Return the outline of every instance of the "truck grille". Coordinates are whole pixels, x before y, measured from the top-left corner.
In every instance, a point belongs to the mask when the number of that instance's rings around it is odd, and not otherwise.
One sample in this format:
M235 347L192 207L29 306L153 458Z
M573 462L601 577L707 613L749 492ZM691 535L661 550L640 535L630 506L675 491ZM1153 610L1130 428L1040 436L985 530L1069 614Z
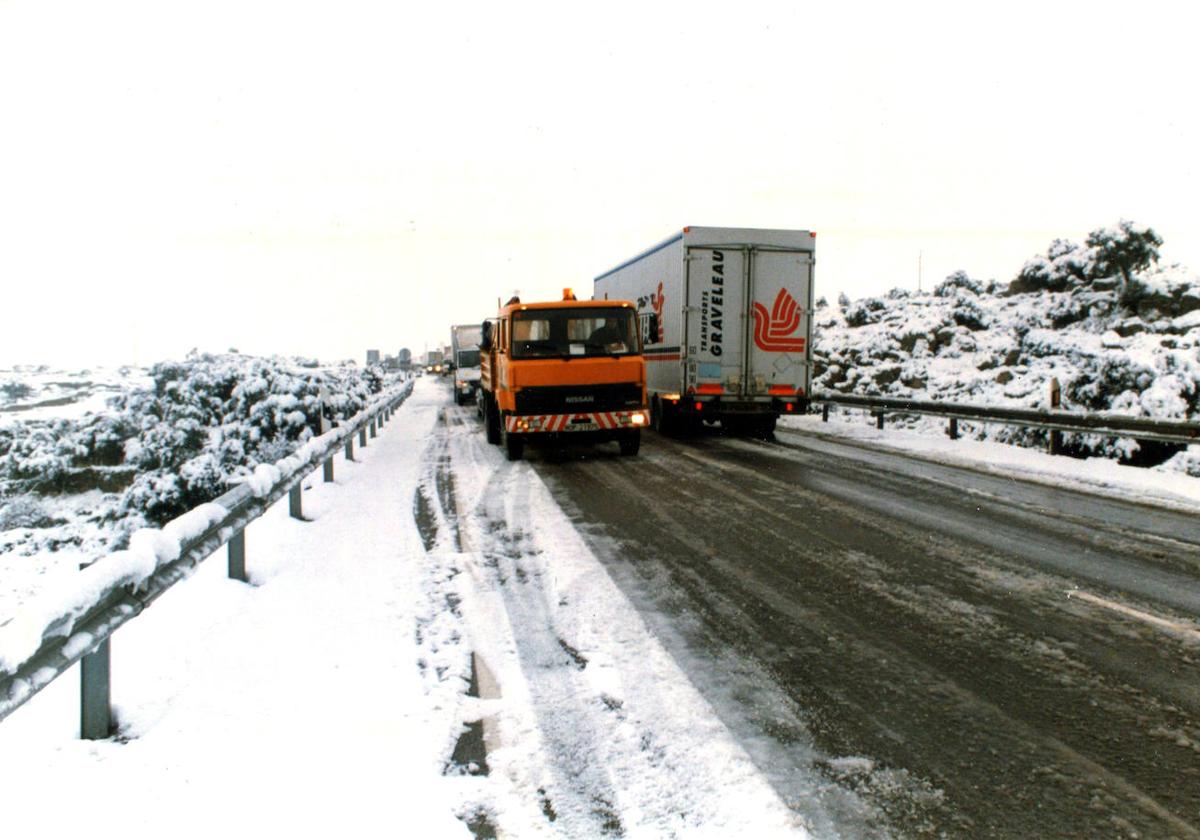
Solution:
M580 386L528 387L516 393L516 413L521 414L556 414L560 413L610 411L642 407L642 392L640 386L632 383Z

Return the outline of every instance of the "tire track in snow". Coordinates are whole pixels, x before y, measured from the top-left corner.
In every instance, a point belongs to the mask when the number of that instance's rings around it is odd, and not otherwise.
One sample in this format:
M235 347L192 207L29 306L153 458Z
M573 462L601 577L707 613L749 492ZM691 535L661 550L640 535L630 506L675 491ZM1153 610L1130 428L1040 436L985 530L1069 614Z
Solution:
M544 810L567 836L623 837L626 831L618 814L616 792L607 772L594 758L602 752L604 727L597 719L601 712L590 703L591 690L579 677L587 662L555 631L552 605L547 601L545 588L534 584L541 573L531 568L542 551L532 544L528 478L522 475L529 467L520 465L496 472L483 497L484 540L481 549L487 567L502 596L516 637L522 666L539 712L538 719L550 763Z
M468 554L463 554L473 586L464 605L474 640L499 667L503 697L500 716L506 742L491 763L499 827L515 836L722 838L744 833L757 837L804 837L803 818L784 804L607 575L529 463L510 464L484 440L479 424L464 421L462 410L447 408L444 428L453 460L454 499Z

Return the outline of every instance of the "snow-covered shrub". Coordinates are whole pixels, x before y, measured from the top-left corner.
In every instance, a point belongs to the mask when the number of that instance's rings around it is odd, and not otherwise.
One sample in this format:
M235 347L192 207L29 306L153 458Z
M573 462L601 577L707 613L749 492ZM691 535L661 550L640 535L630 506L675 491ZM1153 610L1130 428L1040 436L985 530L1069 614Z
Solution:
M1044 256L1036 256L1026 263L1008 289L1009 295L1040 291L1062 291L1092 285L1100 287L1104 278L1119 278L1114 282L1127 288L1137 273L1144 271L1157 261L1162 240L1152 229L1123 219L1116 227L1100 228L1089 233L1084 246L1064 239L1054 239ZM1110 288L1115 284L1111 279L1106 285Z
M14 380L0 383L0 397L8 401L16 401L24 398L33 393L33 389L26 383Z
M1077 244L1066 240L1056 239L1051 244L1045 256L1037 256L1026 262L1009 288L1007 293L1012 294L1042 291L1063 291L1071 287L1085 284L1090 277L1091 263L1089 252Z
M386 375L381 368L328 370L322 371L275 359L200 356L181 362L164 363L151 369L153 389L128 396L124 406L140 419L136 443L127 447L128 455L142 471L125 495L123 505L157 523L219 495L229 488L231 481L253 471L257 465L280 460L319 432L321 425L321 390L326 390L325 414L329 423L350 417L362 409L371 395L383 389Z
M1150 228L1122 219L1117 226L1112 228L1101 228L1091 232L1085 241L1089 249L1091 277L1107 277L1120 275L1128 284L1135 273L1144 271L1160 257L1158 249L1164 241Z
M110 467L136 468L137 473L114 509L131 521L145 519L158 524L226 491L232 483L261 464L281 460L321 430L322 411L328 427L361 411L372 396L388 385L389 375L381 368L314 368L309 361L191 354L185 361L159 363L150 370L150 386L118 396L110 413L69 420L16 422L0 426L0 491L49 493L118 486ZM128 468L121 473L121 482L128 479Z
M978 295L984 293L984 283L970 278L965 271L959 270L947 276L934 290L933 294L937 297L956 297L962 292Z
M1183 473L1187 475L1200 478L1200 445L1191 445L1168 460L1161 467L1166 471Z
M991 324L991 319L978 303L968 298L960 298L955 305L951 313L954 323L973 331L986 329Z
M1064 386L1064 394L1071 403L1095 411L1109 410L1113 400L1127 392L1141 393L1155 382L1155 371L1140 361L1123 354L1104 355L1097 364L1088 366Z
M881 298L866 298L851 304L843 309L847 325L851 327L861 327L877 322L888 309L888 304Z
M49 514L44 503L33 496L27 495L20 495L12 498L0 505L0 532L21 528L46 528L61 524L62 520L56 518Z

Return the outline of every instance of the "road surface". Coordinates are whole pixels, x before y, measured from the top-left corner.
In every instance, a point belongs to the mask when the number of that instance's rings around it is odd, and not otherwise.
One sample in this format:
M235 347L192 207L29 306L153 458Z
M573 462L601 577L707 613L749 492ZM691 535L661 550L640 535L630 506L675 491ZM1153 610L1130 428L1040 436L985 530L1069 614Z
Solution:
M1200 837L1200 540L1198 518L892 455L818 436L781 433L773 443L737 440L710 433L682 441L647 433L639 458L621 458L613 445L562 451L528 449L529 459L621 586L794 809L814 811L814 827L849 837ZM846 790L872 807L838 810ZM814 789L809 772L815 765L829 782Z

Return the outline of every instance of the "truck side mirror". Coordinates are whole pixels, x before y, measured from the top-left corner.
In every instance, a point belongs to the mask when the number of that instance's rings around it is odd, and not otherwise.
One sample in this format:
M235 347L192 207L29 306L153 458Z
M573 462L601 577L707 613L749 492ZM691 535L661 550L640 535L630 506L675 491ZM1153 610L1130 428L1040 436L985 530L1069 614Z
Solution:
M659 316L655 313L650 313L644 317L644 325L643 344L648 345L657 343L659 334Z
M493 339L493 322L489 321L484 321L481 326L481 330L480 349L487 351L491 350Z

